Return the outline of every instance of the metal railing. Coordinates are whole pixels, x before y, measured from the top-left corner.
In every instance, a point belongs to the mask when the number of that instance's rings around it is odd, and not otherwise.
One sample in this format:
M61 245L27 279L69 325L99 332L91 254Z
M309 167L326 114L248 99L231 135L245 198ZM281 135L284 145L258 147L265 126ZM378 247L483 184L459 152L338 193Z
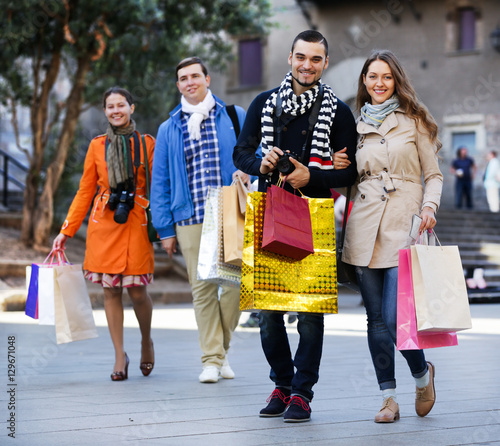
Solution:
M2 202L5 207L9 206L8 205L8 200L9 192L8 188L10 183L14 184L24 192L25 187L25 183L24 183L15 177L9 174L9 163L15 166L24 172L28 172L29 168L20 162L11 155L4 150L0 149L0 155L3 159L2 167L0 167L0 173L3 179L3 191Z

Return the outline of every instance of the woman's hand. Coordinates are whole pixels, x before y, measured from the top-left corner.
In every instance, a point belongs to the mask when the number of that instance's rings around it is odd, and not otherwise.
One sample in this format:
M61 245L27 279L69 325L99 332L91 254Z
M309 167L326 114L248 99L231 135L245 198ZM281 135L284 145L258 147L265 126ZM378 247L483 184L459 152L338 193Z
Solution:
M420 233L424 233L423 232L434 228L437 222L435 216L434 210L430 207L426 206L427 207L424 207L420 215L420 217L422 220L419 230Z
M345 169L346 168L351 164L346 153L347 147L345 147L345 148L334 153L333 161L334 169L337 170Z
M65 235L62 233L60 233L54 240L52 249L55 250L65 250L65 244L67 240L69 237Z
M262 159L260 169L260 173L264 175L276 169L277 163L280 156L284 154L282 150L277 147L273 147L273 149L266 155Z

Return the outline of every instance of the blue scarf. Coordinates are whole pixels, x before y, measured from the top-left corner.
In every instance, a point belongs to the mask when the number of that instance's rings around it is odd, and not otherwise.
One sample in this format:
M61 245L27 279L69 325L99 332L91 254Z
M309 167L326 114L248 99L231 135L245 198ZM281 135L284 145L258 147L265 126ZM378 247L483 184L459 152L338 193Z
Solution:
M364 122L373 126L377 129L381 125L387 116L399 107L399 100L397 96L393 95L392 97L381 104L374 105L367 103L361 108L361 118Z

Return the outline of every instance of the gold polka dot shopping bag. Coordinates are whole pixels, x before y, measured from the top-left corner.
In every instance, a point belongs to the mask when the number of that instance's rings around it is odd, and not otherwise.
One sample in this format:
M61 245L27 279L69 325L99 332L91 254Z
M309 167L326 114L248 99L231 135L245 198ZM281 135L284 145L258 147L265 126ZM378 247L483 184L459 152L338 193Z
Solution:
M262 233L264 213L266 202L266 194L261 192L252 192L248 194L244 237L241 284L240 310L260 309L265 310L322 313L337 313L337 290L334 199L325 199L308 198L313 236L314 252L301 260L297 260L263 250L262 245Z

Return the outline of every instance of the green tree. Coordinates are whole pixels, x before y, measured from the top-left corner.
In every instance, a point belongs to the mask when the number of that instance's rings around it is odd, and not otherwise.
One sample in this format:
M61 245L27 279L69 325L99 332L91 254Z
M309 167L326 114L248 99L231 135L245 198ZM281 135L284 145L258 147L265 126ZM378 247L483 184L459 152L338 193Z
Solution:
M29 106L32 138L32 150L23 149L29 160L29 171L26 178L21 236L23 243L42 249L46 248L53 219L53 197L61 178L73 142L78 121L84 107L98 104L101 93L111 85L122 85L128 88L139 102L147 100L147 106L141 106L143 115L156 117L177 100L174 78L174 67L181 58L196 53L218 68L223 68L232 48L226 37L244 34L263 35L269 27L270 3L266 0L108 0L0 0L2 11L0 21L0 101L9 108L13 116L14 131L17 135L16 112L18 106ZM53 90L62 76L69 80L69 93L62 100Z

